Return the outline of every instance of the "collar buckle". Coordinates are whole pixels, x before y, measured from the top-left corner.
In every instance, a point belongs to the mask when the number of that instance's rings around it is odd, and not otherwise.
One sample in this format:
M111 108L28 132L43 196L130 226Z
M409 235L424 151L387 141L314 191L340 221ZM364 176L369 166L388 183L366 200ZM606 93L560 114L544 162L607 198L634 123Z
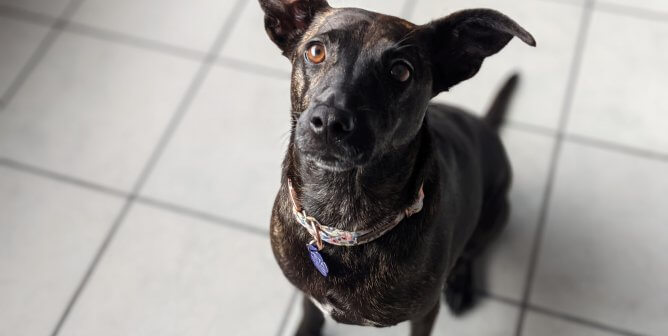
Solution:
M314 217L308 216L307 215L305 211L306 210L302 210L301 214L305 220L309 223L312 230L312 232L308 231L310 232L314 239L315 244L319 251L323 249L324 248L324 244L321 235L320 223Z

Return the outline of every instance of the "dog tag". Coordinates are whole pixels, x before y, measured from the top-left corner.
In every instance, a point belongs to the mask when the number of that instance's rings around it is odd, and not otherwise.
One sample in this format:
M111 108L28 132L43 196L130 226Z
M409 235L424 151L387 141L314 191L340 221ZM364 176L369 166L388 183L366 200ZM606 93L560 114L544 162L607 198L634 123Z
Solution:
M328 275L329 269L322 256L319 252L317 248L314 244L313 244L306 245L310 255L310 257L313 263L316 268L322 275L326 277Z

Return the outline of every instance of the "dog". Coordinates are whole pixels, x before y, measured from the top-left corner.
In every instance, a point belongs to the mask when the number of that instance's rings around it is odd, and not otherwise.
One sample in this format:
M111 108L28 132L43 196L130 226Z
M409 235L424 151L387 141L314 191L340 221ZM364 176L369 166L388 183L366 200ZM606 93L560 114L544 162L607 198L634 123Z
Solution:
M477 74L484 59L500 51L514 36L534 47L535 38L510 18L492 9L467 9L420 26L402 19L355 8L333 8L324 0L260 0L266 33L292 63L290 140L282 167L281 185L273 207L270 229L272 251L285 277L304 294L303 315L296 335L320 335L326 313L337 322L365 326L386 327L410 320L411 336L430 335L443 295L452 313L462 314L474 306L473 262L505 226L509 211L508 195L512 173L507 155L497 133L519 77L513 75L503 87L483 119L451 106L430 104L432 97Z

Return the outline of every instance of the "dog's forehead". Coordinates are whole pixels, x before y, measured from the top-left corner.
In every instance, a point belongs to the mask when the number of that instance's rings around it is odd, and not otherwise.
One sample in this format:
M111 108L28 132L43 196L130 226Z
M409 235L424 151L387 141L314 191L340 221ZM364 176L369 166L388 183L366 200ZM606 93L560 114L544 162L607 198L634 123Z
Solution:
M303 42L308 41L319 35L326 34L333 31L345 31L354 32L363 39L364 45L394 44L415 28L415 25L405 20L395 17L356 8L331 8L317 15L309 29L304 35Z

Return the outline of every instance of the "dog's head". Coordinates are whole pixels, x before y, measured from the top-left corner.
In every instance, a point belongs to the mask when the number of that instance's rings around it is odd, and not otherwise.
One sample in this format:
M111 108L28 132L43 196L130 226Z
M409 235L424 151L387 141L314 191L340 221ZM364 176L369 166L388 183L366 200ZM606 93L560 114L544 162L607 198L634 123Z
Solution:
M354 8L331 8L325 0L260 0L260 4L265 13L265 28L269 36L292 63L292 86L291 91L294 139L301 156L322 168L332 171L344 171L363 166L412 141L421 129L429 100L435 95L476 74L485 58L498 52L515 36L533 46L535 42L532 36L515 22L501 13L488 9L463 10L427 24L419 26L398 18Z

